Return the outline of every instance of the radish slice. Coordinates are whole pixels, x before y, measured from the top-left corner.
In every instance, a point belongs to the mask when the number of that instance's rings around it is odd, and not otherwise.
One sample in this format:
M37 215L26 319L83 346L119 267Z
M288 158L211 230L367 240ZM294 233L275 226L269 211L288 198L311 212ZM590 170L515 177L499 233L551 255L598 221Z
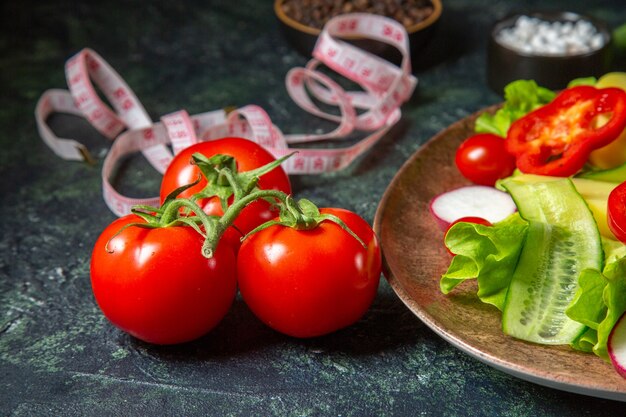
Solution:
M488 186L474 185L459 188L436 196L430 203L430 211L437 221L442 230L446 230L454 221L464 217L479 217L487 220L492 223L495 223L505 219L516 211L516 206L509 194Z
M626 314L623 314L611 331L608 341L608 352L612 363L617 372L626 379Z

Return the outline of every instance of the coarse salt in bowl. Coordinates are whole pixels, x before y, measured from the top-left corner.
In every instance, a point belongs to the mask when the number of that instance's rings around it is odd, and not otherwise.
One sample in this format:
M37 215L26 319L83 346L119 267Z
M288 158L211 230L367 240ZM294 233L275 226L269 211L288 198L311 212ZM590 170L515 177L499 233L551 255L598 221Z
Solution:
M505 85L517 79L532 79L542 86L553 89L563 89L573 78L601 75L609 70L611 35L602 22L587 16L570 12L534 12L523 14L515 14L498 21L492 29L487 52L488 62L487 75L488 83L493 90L501 94Z
M496 41L503 45L522 53L538 55L561 56L584 54L600 49L607 41L603 35L589 20L583 19L572 21L549 21L536 17L524 16L517 17L514 25L503 29L496 33Z

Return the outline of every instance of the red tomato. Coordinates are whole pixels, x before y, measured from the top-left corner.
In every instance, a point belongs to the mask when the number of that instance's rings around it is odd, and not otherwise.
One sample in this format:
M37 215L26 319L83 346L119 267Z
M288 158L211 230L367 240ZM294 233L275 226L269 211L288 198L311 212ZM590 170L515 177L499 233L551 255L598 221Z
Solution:
M478 134L468 138L461 144L457 150L455 158L456 165L463 176L476 184L493 186L497 180L511 175L516 167L516 158L505 150L505 140L498 136L491 134Z
M626 243L626 181L615 188L610 194L608 200L607 214L608 218L608 224L610 229L613 233L621 242Z
M91 280L94 296L104 315L116 326L143 341L158 344L172 344L186 342L200 337L218 324L228 311L236 294L236 263L233 247L220 242L211 260L202 256L201 249L204 238L190 227L184 226L149 229L131 226L116 235L122 227L130 223L144 221L136 215L127 215L111 223L97 239L91 258Z
M450 224L446 230L446 234L450 228L456 224L461 222L465 222L479 224L487 226L492 226L491 222L481 217L480 217L466 216L468 217L463 217L458 219ZM455 256L455 255L446 245L446 249L450 255Z
M454 225L461 222L465 222L479 224L487 226L492 226L491 222L481 217L480 217L466 216L468 217L463 217L456 220L452 223L450 225L446 231L448 230Z
M276 160L273 156L261 146L247 139L231 137L211 141L201 142L185 149L176 155L166 171L162 181L160 193L161 202L163 202L169 193L182 186L196 181L200 173L199 169L191 163L193 153L197 152L209 157L219 154L231 156L236 159L238 171L243 172L258 168ZM259 199L246 207L237 218L233 225L240 231L245 234L261 224L275 217L278 213L270 208L270 204ZM258 184L259 188L280 190L288 194L292 193L288 175L280 166L261 176ZM207 214L221 216L223 213L219 199L213 198L200 200L199 204ZM202 180L200 183L182 192L179 197L188 197L200 191L206 184L206 180Z
M356 214L342 209L321 209L321 213L331 213L343 220L352 231L366 243L366 249L353 237L335 223L325 220L315 229L303 231L281 226L273 226L252 235L244 241L238 255L238 277L240 291L244 300L256 316L267 325L280 332L296 337L313 337L327 334L350 325L360 319L370 306L377 292L381 270L381 255L377 238L368 224Z

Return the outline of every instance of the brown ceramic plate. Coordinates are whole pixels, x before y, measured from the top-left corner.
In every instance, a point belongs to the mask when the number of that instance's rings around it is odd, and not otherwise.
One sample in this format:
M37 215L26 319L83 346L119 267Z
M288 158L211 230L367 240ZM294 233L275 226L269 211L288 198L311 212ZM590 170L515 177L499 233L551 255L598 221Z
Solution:
M430 328L451 344L477 359L500 370L525 380L562 390L604 398L626 401L626 382L606 363L594 355L575 351L566 346L545 346L528 343L506 336L501 330L500 312L494 307L481 303L475 294L474 283L461 285L447 296L439 291L439 279L451 260L442 243L443 234L429 213L429 202L435 195L466 184L454 165L455 150L464 138L472 134L477 113L452 125L434 137L417 151L400 169L386 191L377 210L374 227L381 240L385 259L384 272L392 288L409 309Z

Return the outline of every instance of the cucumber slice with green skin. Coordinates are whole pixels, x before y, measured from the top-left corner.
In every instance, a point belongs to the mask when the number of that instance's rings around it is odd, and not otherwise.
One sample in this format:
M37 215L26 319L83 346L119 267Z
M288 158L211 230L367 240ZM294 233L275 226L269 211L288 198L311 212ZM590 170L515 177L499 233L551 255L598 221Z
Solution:
M511 281L503 311L503 329L505 333L520 339L541 344L569 344L585 330L585 326L570 319L565 313L578 288L578 278L581 271L586 268L602 269L603 255L600 235L593 216L582 197L568 178L551 179L545 182L523 182L511 177L501 183L514 199L520 214L529 224L525 243Z
M581 174L579 177L600 181L620 183L626 181L626 163L625 163L616 167L609 169L597 171L591 171Z

